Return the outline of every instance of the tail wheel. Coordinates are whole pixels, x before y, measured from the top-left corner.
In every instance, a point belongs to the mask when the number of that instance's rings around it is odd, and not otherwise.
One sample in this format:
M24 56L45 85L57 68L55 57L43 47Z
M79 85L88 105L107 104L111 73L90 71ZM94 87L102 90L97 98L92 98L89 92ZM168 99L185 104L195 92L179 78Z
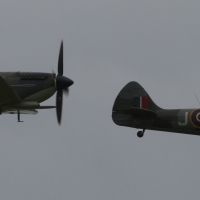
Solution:
M143 137L144 133L145 130L141 131L138 131L137 134L138 137L141 138Z

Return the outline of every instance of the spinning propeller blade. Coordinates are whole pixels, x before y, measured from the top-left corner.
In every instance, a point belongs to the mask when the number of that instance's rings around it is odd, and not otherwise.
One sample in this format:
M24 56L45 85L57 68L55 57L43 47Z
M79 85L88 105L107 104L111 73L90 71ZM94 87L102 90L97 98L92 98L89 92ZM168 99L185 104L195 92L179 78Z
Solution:
M58 63L58 75L61 75L62 77L63 73L63 41L62 39L61 43L59 56Z
M58 73L56 77L55 75L56 85L57 92L56 97L56 106L57 120L59 125L61 125L62 113L62 106L63 96L63 92L68 95L69 93L69 88L74 82L70 79L64 76L63 75L63 41L61 41L60 51L58 61ZM54 72L53 73L54 75Z
M57 90L56 99L56 106L57 120L59 125L61 125L62 110L62 106L63 92L64 91L60 90L58 92Z

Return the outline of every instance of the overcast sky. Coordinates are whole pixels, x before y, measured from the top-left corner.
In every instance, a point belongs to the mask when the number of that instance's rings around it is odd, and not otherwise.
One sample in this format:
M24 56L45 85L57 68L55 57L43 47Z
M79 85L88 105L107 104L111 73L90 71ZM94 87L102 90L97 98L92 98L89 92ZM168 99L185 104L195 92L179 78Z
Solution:
M178 200L199 199L200 193L199 187L200 183L200 137L166 132L146 131L142 140L136 136L137 129L121 127L114 124L111 117L112 108L115 98L124 85L131 81L137 81L144 87L157 105L164 108L195 108L199 106L194 94L200 98L200 2L196 0L130 0L103 0L99 1L91 0L80 1L76 0L39 0L30 1L1 0L0 5L0 71L13 71L48 72L57 71L58 56L61 39L64 39L64 75L72 79L74 83L70 89L70 96L64 98L62 127L58 127L55 110L40 110L37 115L21 116L24 123L17 123L17 115L0 115L0 199L29 200L67 200L131 200L136 199L147 200ZM50 99L41 105L55 105L55 95Z

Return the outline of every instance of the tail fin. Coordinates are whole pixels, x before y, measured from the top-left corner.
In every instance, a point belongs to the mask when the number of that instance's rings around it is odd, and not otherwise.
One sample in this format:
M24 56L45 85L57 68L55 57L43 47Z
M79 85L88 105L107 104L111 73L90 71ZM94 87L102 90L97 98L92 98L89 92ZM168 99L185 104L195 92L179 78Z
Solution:
M161 110L161 108L156 105L153 101L148 94L141 85L136 82L129 82L128 84L124 86L118 95L114 103L113 107L113 111L121 111L128 108L135 108L148 110L153 111Z
M137 121L136 119L140 119L140 117L144 118L145 117L149 117L151 118L156 116L155 111L162 110L162 109L155 104L152 100L148 94L141 85L136 82L130 82L126 85L125 85L119 93L114 103L112 113L112 118L115 124L122 126L133 127L139 127L139 125L137 125ZM135 119L133 121L133 116L137 118Z

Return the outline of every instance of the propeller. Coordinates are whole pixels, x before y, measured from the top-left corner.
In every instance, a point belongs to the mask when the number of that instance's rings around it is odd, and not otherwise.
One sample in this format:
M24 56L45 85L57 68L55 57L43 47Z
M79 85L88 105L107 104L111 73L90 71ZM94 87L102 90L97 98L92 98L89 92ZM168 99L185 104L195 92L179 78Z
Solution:
M56 111L58 124L61 125L62 113L62 107L63 97L63 93L68 95L69 93L69 88L74 82L70 79L64 76L63 75L63 41L62 39L61 43L59 55L58 62L58 72L57 76L53 70L52 73L54 75L56 83L56 88L57 92L56 97Z

